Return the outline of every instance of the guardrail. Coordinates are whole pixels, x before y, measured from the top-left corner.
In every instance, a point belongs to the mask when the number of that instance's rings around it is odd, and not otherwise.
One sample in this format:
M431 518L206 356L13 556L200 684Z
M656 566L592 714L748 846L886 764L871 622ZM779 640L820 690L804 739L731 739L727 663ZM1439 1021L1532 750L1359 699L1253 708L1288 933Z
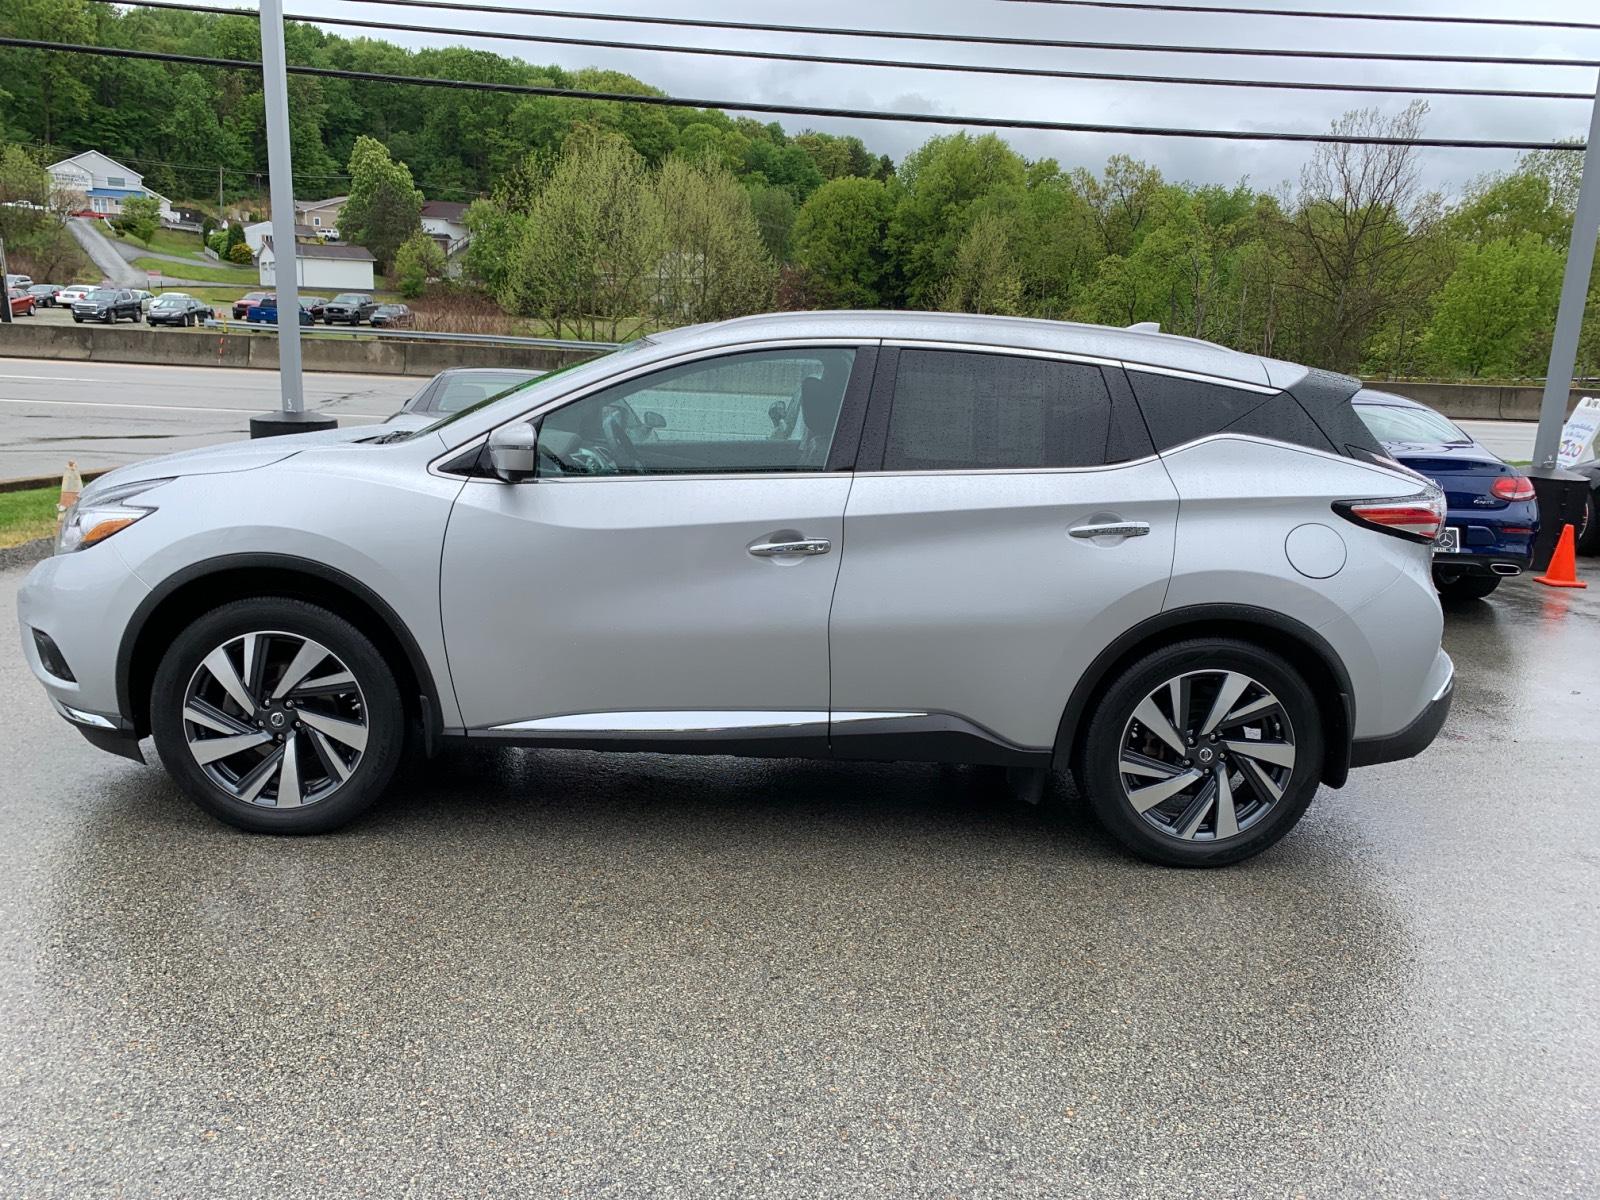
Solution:
M301 336L332 337L389 338L412 341L519 346L546 349L602 352L617 349L620 343L529 337L493 334L455 333L416 330L363 327L321 327L312 325L300 327ZM204 322L204 326L231 333L237 331L279 334L278 326L268 323L212 319Z

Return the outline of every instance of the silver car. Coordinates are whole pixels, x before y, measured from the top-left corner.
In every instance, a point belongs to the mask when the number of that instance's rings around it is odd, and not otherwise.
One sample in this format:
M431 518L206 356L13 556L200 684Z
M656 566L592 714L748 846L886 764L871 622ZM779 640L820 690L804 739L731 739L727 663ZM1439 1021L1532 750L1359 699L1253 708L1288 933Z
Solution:
M408 738L425 754L449 743L999 764L1024 796L1037 797L1049 771L1070 769L1105 826L1134 852L1161 863L1217 866L1262 851L1294 826L1320 783L1339 788L1351 767L1414 755L1430 743L1448 713L1453 675L1428 567L1444 504L1433 485L1385 458L1349 404L1358 381L1154 332L914 312L756 316L653 336L413 430L365 427L221 446L123 467L92 482L66 519L56 554L31 573L18 601L26 657L61 715L98 746L137 758L147 734L182 790L219 818L250 830L298 834L335 829L369 807L390 783Z

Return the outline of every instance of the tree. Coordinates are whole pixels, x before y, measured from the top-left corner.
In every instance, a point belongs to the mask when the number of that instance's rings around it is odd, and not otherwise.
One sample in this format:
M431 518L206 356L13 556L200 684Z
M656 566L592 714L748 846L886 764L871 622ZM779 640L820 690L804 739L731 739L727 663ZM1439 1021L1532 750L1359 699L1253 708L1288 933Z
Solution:
M817 305L836 308L870 308L884 304L888 269L886 238L894 204L887 187L878 180L846 177L824 184L801 207L793 232L793 260L804 276L806 294Z
M663 163L654 185L662 221L663 250L653 306L665 322L701 323L753 312L769 307L773 292L774 266L763 244L747 193L727 169L713 161L695 166L674 157Z
M160 228L160 202L149 196L130 197L124 202L121 217L121 227L127 233L141 241L148 242Z
M1011 250L1009 232L1003 217L991 212L978 216L959 245L953 264L940 292L939 308L946 311L1011 315L1019 312L1022 295L1021 271Z
M357 138L349 160L350 192L340 214L341 237L345 240L364 246L373 254L381 272L387 270L400 246L419 230L423 195L413 184L411 173L405 163L393 160L387 147L377 139L363 135Z
M502 304L518 312L546 317L559 337L563 331L592 340L616 340L639 329L649 306L663 249L662 214L642 157L619 135L586 130L570 138L565 153L531 207L514 264L499 295Z
M750 187L750 202L764 246L775 261L782 262L787 258L790 240L797 214L797 205L788 190L761 183Z
M1474 376L1488 374L1502 377L1535 373L1541 368L1553 327L1565 256L1529 231L1514 239L1501 238L1463 249L1458 265L1444 285L1428 335L1429 346L1446 369Z
M422 295L429 281L443 275L445 267L444 254L435 240L419 230L400 247L395 256L394 273L398 290L405 298L414 299Z
M13 242L36 229L42 222L41 210L49 200L50 179L46 171L20 145L0 145L0 236Z

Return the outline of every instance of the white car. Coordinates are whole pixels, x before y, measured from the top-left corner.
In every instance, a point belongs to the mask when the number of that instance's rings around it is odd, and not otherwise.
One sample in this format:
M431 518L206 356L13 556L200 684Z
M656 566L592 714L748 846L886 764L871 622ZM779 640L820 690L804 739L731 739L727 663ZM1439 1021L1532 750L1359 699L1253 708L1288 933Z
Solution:
M1103 824L1136 853L1162 863L1217 866L1260 852L1294 827L1320 783L1342 786L1349 768L1418 754L1446 720L1454 677L1429 564L1446 507L1437 487L1385 457L1351 406L1359 381L1167 335L1006 318L867 312L756 316L652 336L413 430L368 426L225 445L124 466L90 483L64 521L56 555L35 568L18 595L24 654L59 713L97 745L135 758L147 733L180 788L215 816L246 829L294 834L332 829L358 816L389 786L409 737L426 753L443 744L990 763L1009 767L1025 795L1038 795L1051 768L1071 768Z
M88 294L96 289L97 285L84 285L74 284L62 289L56 296L55 301L57 306L70 309L72 305L87 298Z

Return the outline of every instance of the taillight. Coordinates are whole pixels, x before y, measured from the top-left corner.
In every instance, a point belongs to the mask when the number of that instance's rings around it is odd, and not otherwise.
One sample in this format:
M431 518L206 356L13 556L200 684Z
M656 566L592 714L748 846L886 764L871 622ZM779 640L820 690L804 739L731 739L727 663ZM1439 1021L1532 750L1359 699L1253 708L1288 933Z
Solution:
M1335 502L1333 507L1336 512L1354 523L1417 542L1430 543L1435 540L1443 526L1446 513L1446 504L1443 494L1435 489L1422 493L1401 498L1352 500Z
M1531 500L1535 497L1535 491L1528 478L1520 474L1514 474L1496 479L1490 489L1491 493L1499 499L1510 502Z

